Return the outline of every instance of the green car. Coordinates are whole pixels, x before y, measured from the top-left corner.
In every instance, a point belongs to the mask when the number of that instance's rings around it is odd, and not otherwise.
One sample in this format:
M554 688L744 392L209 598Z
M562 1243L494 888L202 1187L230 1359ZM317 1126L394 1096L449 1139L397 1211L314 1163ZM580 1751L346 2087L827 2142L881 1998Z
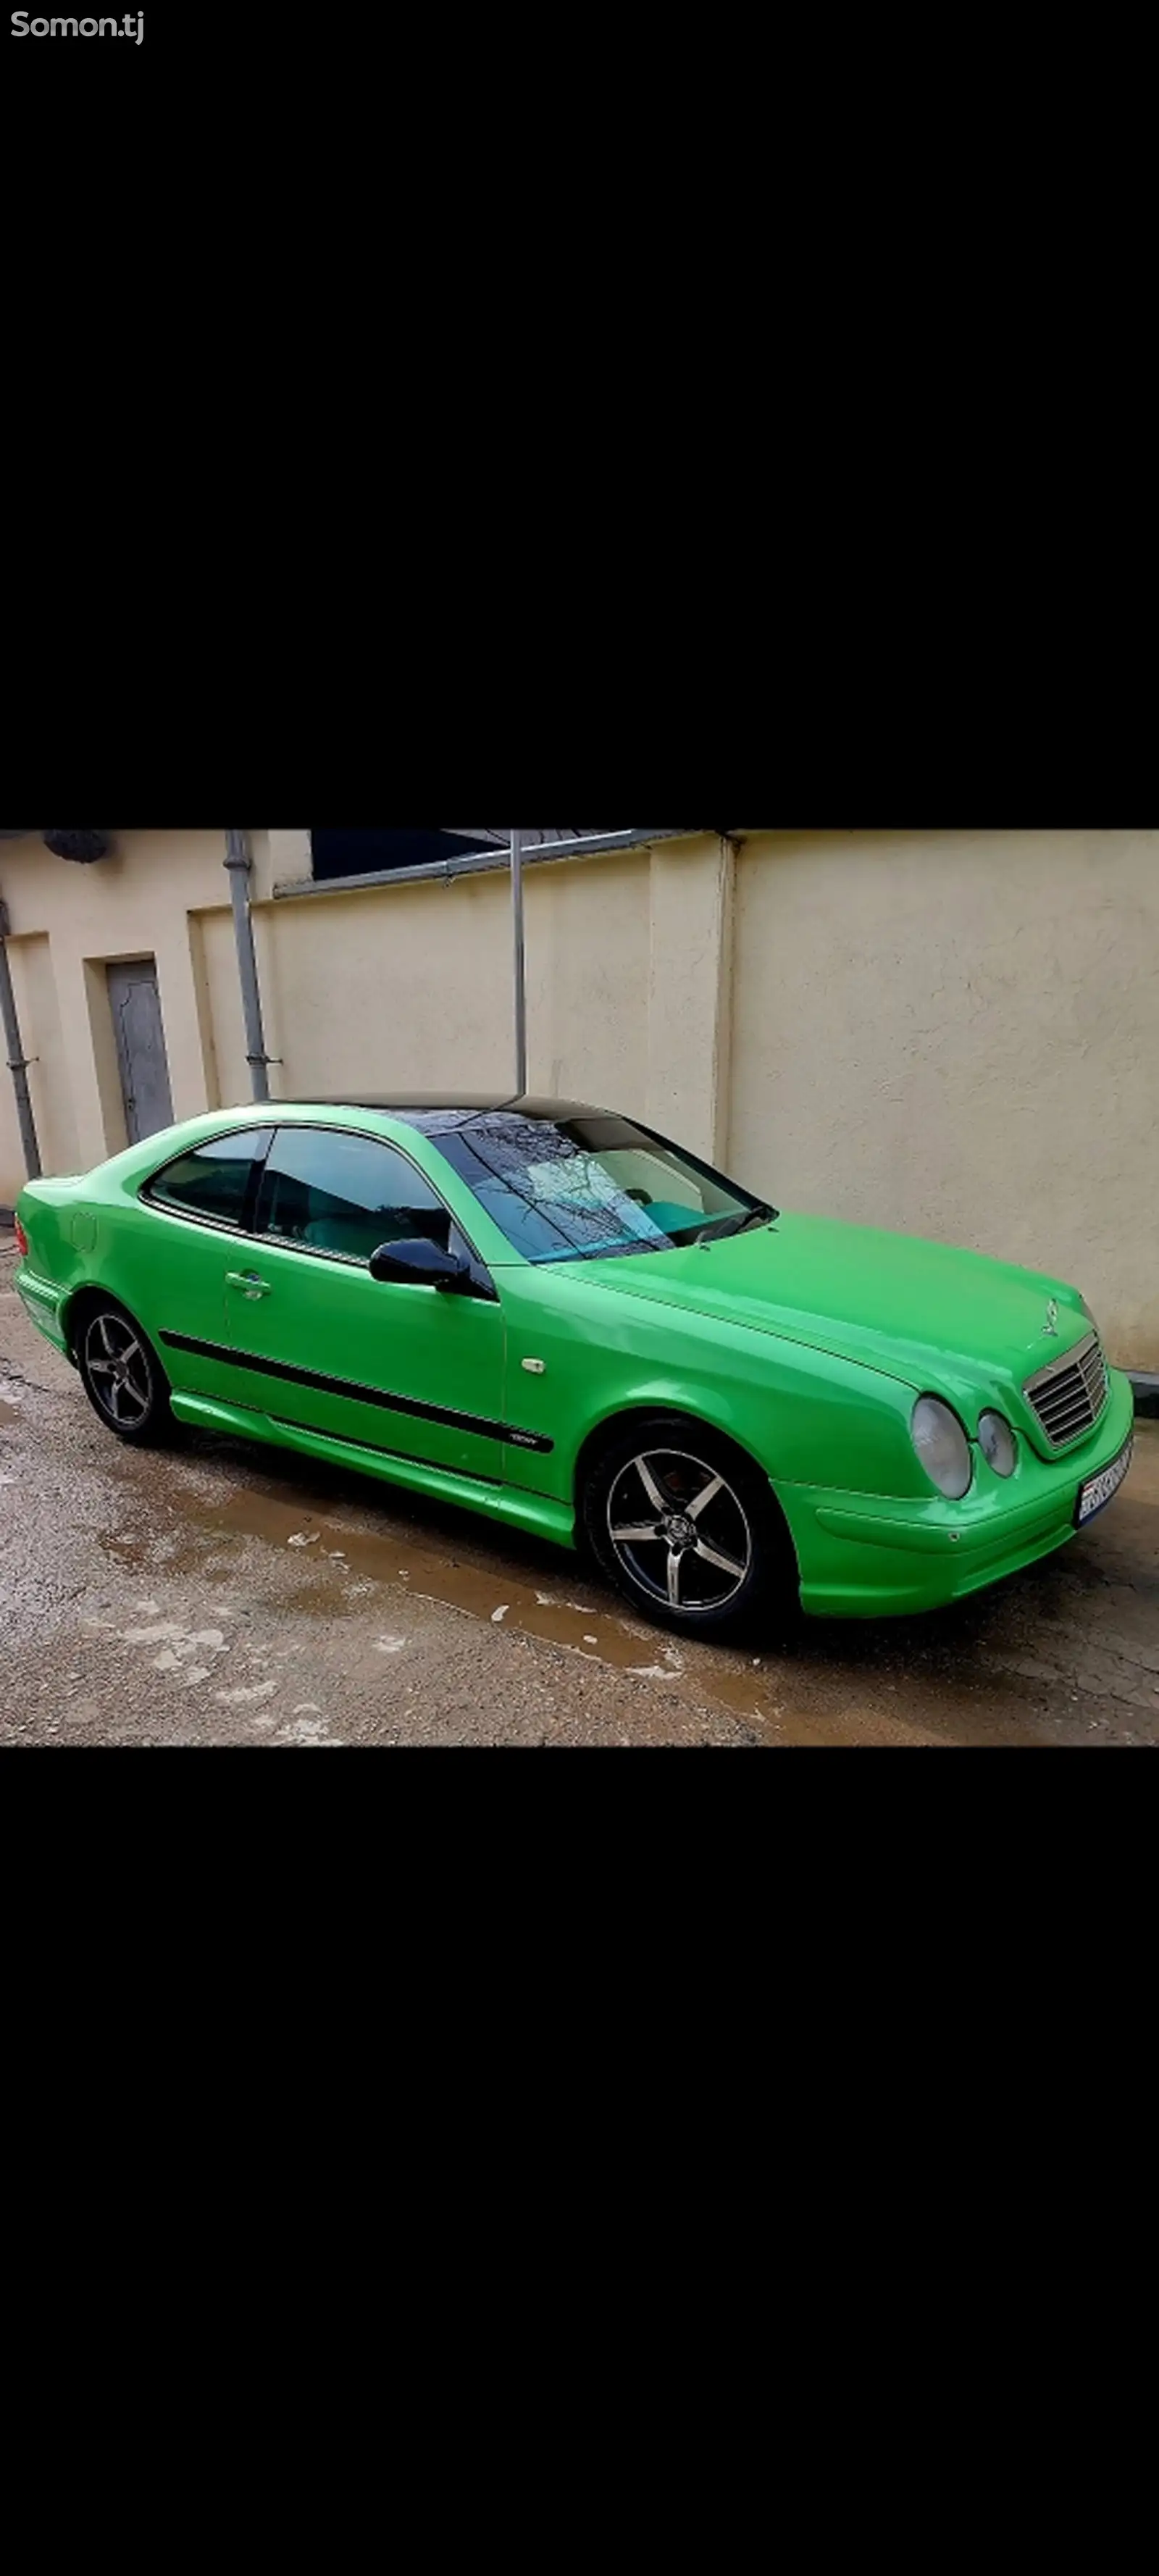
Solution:
M97 1415L123 1442L156 1443L185 1425L252 1438L386 1478L570 1547L584 1542L635 1607L695 1635L727 1636L769 1606L844 1617L914 1612L959 1599L1056 1549L1112 1498L1130 1465L1134 1400L1128 1379L1108 1368L1085 1301L1066 1283L935 1243L777 1211L652 1130L608 1112L556 1100L445 1099L293 1103L205 1116L135 1145L84 1178L32 1182L18 1201L19 1292L36 1324L74 1361Z

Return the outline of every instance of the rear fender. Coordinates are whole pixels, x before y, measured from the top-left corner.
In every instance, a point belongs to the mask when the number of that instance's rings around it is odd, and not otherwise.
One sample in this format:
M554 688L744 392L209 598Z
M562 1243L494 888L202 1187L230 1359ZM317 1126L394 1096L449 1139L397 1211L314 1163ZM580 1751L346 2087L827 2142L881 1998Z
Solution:
M69 1307L85 1282L87 1258L85 1241L78 1241L78 1228L87 1225L91 1228L90 1241L95 1241L95 1225L77 1208L78 1180L29 1181L17 1200L16 1213L28 1244L28 1255L17 1270L15 1285L31 1317L51 1340L73 1357L67 1319Z

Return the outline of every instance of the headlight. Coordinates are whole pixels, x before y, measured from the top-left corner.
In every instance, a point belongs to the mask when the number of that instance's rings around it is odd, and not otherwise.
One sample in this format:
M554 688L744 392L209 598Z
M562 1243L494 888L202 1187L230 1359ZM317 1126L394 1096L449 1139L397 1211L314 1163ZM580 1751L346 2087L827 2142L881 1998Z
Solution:
M981 1413L978 1426L978 1440L984 1454L995 1473L1001 1477L1009 1477L1014 1471L1017 1460L1017 1448L1014 1433L1004 1418L994 1410Z
M919 1460L935 1485L949 1499L961 1499L968 1492L972 1479L972 1464L969 1443L961 1424L948 1406L935 1398L923 1397L917 1402L912 1419L911 1435Z

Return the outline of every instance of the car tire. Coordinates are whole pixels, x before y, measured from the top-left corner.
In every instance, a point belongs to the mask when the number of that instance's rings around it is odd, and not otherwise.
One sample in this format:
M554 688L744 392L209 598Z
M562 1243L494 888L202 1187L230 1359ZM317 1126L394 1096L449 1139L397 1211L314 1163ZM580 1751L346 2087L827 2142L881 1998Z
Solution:
M635 1421L603 1446L584 1480L580 1512L583 1536L602 1571L639 1612L681 1633L721 1641L750 1635L756 1627L791 1626L799 1610L799 1581L793 1545L768 1480L752 1460L722 1435L684 1416L659 1413Z
M73 1344L79 1373L90 1403L104 1427L126 1444L142 1447L171 1446L181 1438L181 1427L172 1415L170 1385L153 1346L130 1312L114 1298L87 1298L73 1332Z

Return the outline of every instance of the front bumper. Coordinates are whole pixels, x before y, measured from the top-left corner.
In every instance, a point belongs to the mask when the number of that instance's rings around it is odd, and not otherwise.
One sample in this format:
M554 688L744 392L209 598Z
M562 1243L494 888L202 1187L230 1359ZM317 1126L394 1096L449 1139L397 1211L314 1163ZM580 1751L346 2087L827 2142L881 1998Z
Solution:
M957 1504L931 1495L927 1503L773 1482L797 1550L803 1608L813 1615L843 1617L905 1615L949 1604L1032 1563L1075 1535L1074 1518L1078 1489L1117 1457L1131 1433L1134 1416L1133 1386L1121 1372L1111 1371L1108 1407L1087 1441L1063 1460L1041 1460L1021 1438L1018 1469L1010 1480L997 1479L978 1455L971 1493Z

